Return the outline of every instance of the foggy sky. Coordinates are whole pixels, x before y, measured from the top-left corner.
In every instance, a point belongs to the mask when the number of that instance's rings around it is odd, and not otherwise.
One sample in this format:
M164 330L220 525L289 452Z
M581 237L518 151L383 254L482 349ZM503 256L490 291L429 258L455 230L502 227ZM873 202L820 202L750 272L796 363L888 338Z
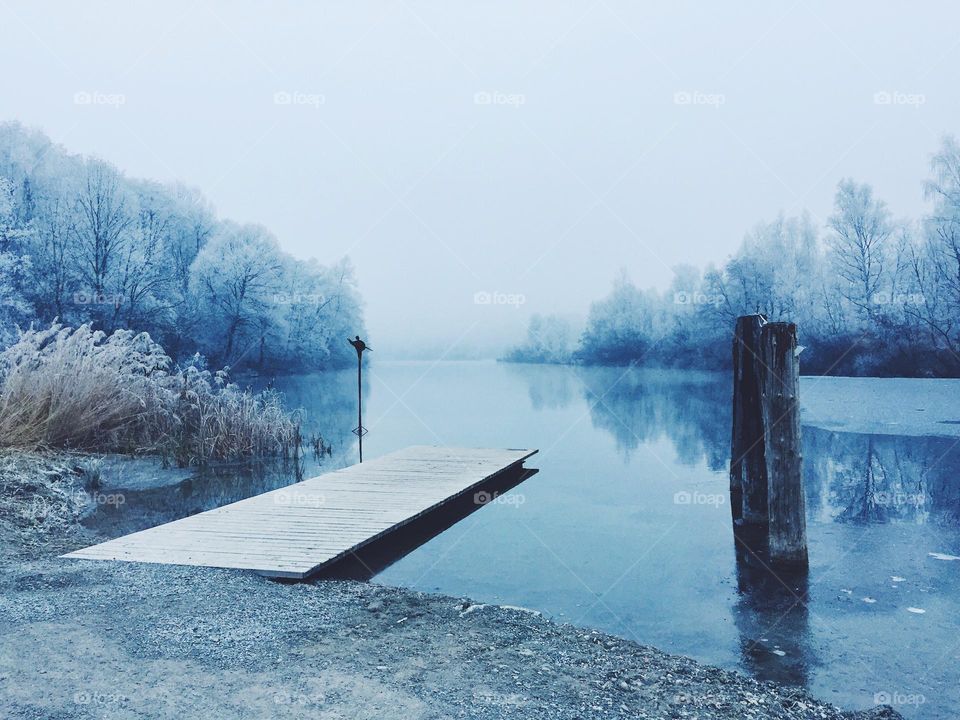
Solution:
M942 134L960 132L957 72L960 61L960 9L949 3L783 3L495 2L359 2L89 3L3 2L0 9L0 117L41 129L72 152L96 154L135 177L184 182L203 191L222 217L265 224L289 253L328 262L349 254L358 272L372 346L383 356L493 354L503 344L519 340L531 312L555 312L583 318L590 302L604 295L621 266L641 286L666 287L676 263L722 263L759 220L808 209L821 228L830 212L835 185L842 176L872 183L898 218L924 213L921 183Z

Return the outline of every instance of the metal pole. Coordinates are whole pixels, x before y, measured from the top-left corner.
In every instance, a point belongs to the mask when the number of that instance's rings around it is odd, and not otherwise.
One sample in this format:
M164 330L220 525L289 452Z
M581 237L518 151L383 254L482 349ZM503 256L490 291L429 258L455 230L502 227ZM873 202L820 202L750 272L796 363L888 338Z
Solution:
M358 335L354 338L347 341L356 349L358 360L358 426L352 431L358 436L359 450L359 460L361 464L363 457L362 446L362 440L367 431L362 424L362 354L364 350L371 350Z
M361 354L358 352L358 428L360 431L358 432L359 448L359 462L362 463L363 459L363 438L362 413L362 388L361 375L362 369Z

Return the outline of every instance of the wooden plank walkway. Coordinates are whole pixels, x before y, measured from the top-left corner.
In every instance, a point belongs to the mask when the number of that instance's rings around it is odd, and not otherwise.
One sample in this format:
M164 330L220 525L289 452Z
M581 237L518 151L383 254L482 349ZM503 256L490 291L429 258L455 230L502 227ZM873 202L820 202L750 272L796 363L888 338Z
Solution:
M63 555L68 558L132 561L245 569L273 577L302 579L351 552L432 511L508 469L517 468L537 450L516 450L449 448L414 446L372 460L201 513Z

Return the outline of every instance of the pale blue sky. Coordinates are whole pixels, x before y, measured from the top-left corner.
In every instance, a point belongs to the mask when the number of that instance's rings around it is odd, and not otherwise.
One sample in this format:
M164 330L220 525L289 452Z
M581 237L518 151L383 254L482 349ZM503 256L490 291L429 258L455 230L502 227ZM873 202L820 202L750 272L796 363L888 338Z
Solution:
M873 183L897 216L916 216L925 210L920 186L942 134L960 132L958 86L960 8L951 3L831 2L744 3L548 2L362 2L64 3L4 1L0 6L1 117L40 128L72 151L101 155L132 175L199 186L225 218L264 223L291 253L329 261L348 253L358 268L373 344L394 355L407 343L440 352L461 338L453 354L518 339L530 312L584 314L590 301L603 295L621 266L640 284L665 287L675 263L722 262L756 221L807 207L821 225L830 210L834 185L844 175ZM524 296L522 305L474 303L474 295L484 291Z

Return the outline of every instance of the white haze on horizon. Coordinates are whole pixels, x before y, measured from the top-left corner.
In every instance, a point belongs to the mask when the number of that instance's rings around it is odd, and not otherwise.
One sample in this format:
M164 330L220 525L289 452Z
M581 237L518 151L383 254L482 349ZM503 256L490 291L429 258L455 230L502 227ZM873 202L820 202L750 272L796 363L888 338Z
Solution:
M356 266L372 345L380 357L490 357L521 338L531 313L558 313L582 322L591 301L604 297L621 267L640 286L667 288L676 264L721 264L756 222L808 209L822 229L841 177L871 183L896 217L917 218L928 209L921 193L930 158L945 133L960 134L957 82L960 8L953 4L835 3L640 4L621 1L466 4L401 0L344 4L171 2L156 6L122 3L10 2L0 6L0 57L4 65L0 117L43 130L71 152L102 156L131 176L186 183L201 190L223 218L262 224L275 234L285 251L330 263L347 254Z

